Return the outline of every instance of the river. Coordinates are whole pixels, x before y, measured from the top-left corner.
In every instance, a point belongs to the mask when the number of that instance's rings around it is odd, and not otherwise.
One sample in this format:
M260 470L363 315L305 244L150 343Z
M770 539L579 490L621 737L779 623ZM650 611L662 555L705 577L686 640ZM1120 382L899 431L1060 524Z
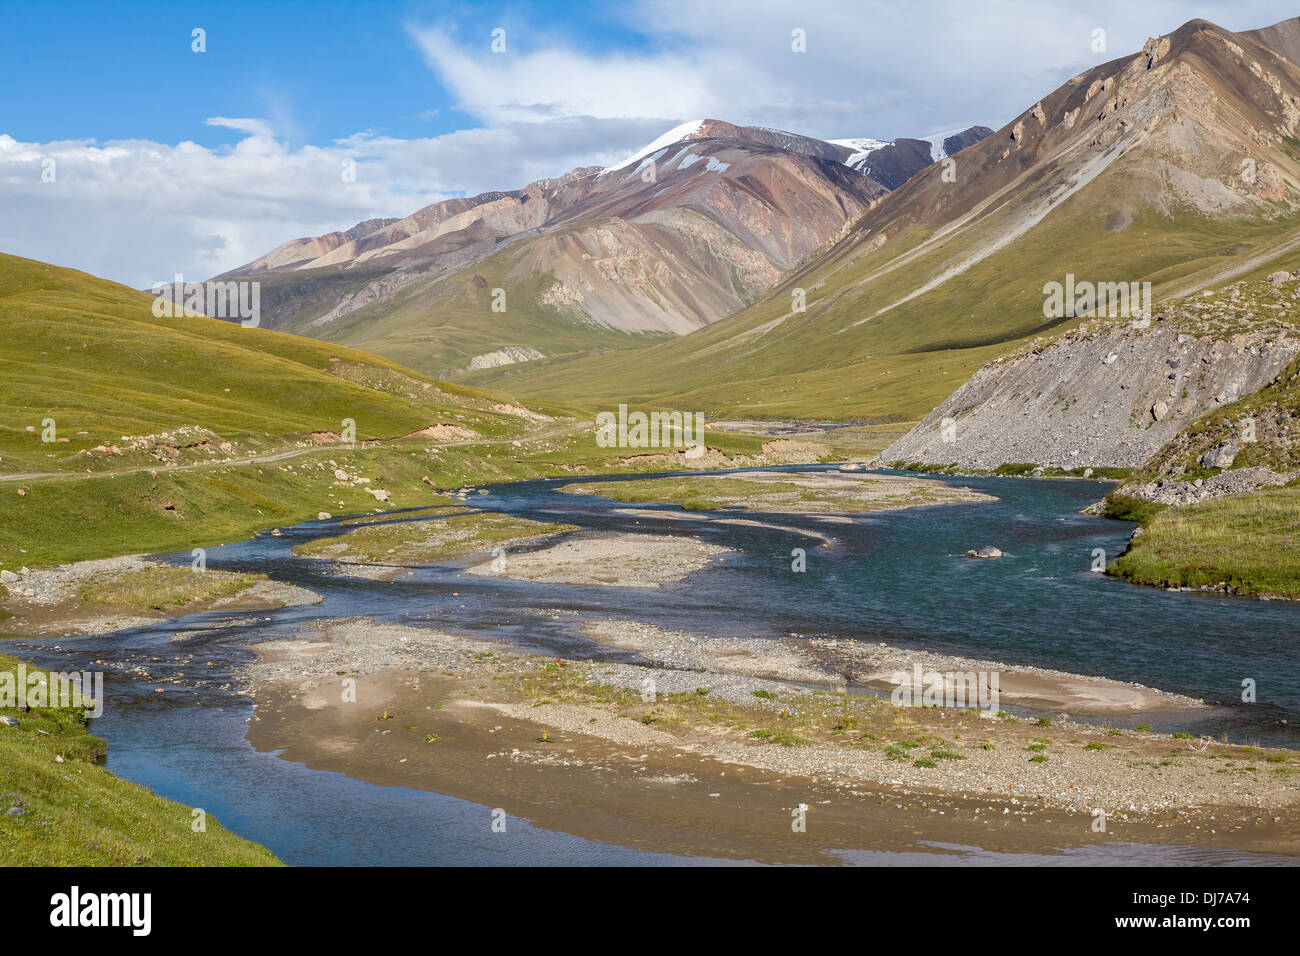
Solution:
M182 668L193 679L194 664L174 662L177 633L190 632L183 648L211 665L197 679L155 695L143 682L107 677L105 712L93 729L109 741L108 767L123 777L215 815L231 830L267 846L289 864L656 864L719 861L655 854L523 825L507 852L482 828L459 825L482 808L450 796L374 785L256 753L244 738L253 704L229 689L250 644L287 637L318 619L354 616L508 639L545 653L635 660L635 654L606 650L575 632L572 617L533 616L528 608L569 608L584 614L648 621L672 630L788 640L791 635L851 638L1126 680L1204 699L1213 706L1191 724L1185 715L1142 718L1158 729L1227 736L1236 742L1298 747L1300 604L1145 589L1091 571L1095 548L1110 558L1121 552L1132 525L1081 515L1109 486L1093 481L929 476L925 480L966 485L998 500L855 516L849 523L780 514L769 527L684 519L674 506L645 506L678 516L662 519L618 513L629 506L556 490L574 478L487 486L473 506L593 529L697 536L736 551L679 584L653 590L528 583L462 574L463 561L418 569L389 583L328 574L325 564L292 558L294 544L338 531L339 518L282 530L207 551L208 567L255 572L312 589L325 597L321 604L272 612L213 612L127 632L9 649L52 669L95 669L94 660L145 660L155 675ZM1250 855L1166 846L1082 849L1057 857L985 853L974 847L921 855L929 863L1253 862ZM846 862L911 863L918 854L844 852ZM962 558L965 550L994 544L1007 556L986 562ZM807 549L807 572L791 572L791 549ZM1242 680L1256 681L1257 702L1242 702ZM834 466L801 466L782 470L815 471Z

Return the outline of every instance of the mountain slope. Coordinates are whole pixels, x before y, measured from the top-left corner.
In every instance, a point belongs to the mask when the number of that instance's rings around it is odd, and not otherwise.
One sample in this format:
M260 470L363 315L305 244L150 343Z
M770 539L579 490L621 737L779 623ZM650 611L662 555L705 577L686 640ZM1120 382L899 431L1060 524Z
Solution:
M223 277L246 276L262 280L264 325L366 348L430 372L449 375L503 359L497 353L550 355L635 346L702 327L752 303L787 270L833 238L887 190L863 169L879 167L886 180L909 176L931 162L931 144L920 140L900 140L863 149L775 130L704 120L679 127L608 169L582 169L517 190L434 204L402 220L365 223L350 232L288 243ZM946 138L951 143L980 137L985 128L975 127Z
M1285 57L1300 31L1300 19L1237 35L1199 19L1148 43L1142 52L1100 65L1067 82L993 135L920 172L865 213L838 242L799 267L752 308L690 336L630 354L543 363L479 373L469 381L505 383L525 394L614 399L659 397L682 406L746 417L856 417L882 420L920 418L984 363L1020 347L1037 334L1058 334L1079 323L1078 316L1045 316L1044 286L1072 274L1094 282L1152 281L1156 298L1189 292L1267 269L1300 245L1300 67ZM807 311L796 311L797 289L806 294Z
M357 440L398 437L435 424L455 425L497 438L524 432L526 418L493 409L507 404L491 393L425 380L388 361L340 347L193 315L171 319L152 316L152 296L72 270L0 254L0 335L7 346L0 355L0 475L108 470L126 465L242 458L303 444L337 441L345 418L355 422Z
M993 470L1005 465L1030 465L1073 471L1089 468L1133 468L1142 465L1194 420L1265 387L1300 355L1300 311L1289 290L1261 282L1236 284L1219 295L1160 303L1150 323L1111 319L1095 320L1055 340L986 365L905 435L882 452L879 460L890 463L955 466L962 470Z

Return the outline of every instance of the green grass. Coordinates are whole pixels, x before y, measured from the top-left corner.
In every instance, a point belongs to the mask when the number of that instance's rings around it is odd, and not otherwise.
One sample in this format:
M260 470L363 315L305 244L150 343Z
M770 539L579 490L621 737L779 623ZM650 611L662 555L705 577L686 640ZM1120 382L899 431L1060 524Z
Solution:
M455 514L442 520L413 522L387 520L357 527L343 535L320 538L295 547L292 552L299 557L316 557L369 562L433 562L489 552L497 543L517 543L579 529L577 525L538 522L506 515L483 512L466 514Z
M157 796L146 788L124 781L99 765L107 749L103 740L90 734L82 711L69 708L35 708L23 714L14 709L0 709L0 713L19 719L18 728L0 726L0 866L112 866L135 865L174 866L213 866L278 865L271 852L229 833L210 815L205 820L206 832L194 832L192 809ZM0 654L0 671L15 672L17 660Z
M1149 518L1127 552L1111 563L1110 570L1136 583L1165 587L1228 588L1243 594L1300 598L1300 487L1282 487L1163 510Z
M99 608L130 613L181 607L196 603L207 603L238 595L267 577L263 575L214 571L198 573L190 567L163 566L148 568L96 580L82 587L78 595L81 601Z
M434 492L473 484L570 475L643 471L664 466L638 457L622 458L597 445L593 433L586 431L523 440L517 449L509 439L462 446L439 446L436 454L427 440L353 448L326 447L291 460L253 465L212 465L199 470L51 478L23 484L28 494L18 497L14 484L0 483L0 567L43 566L130 553L183 551L246 539L258 531L314 519L323 511L334 515L368 513L378 509L421 508L447 500ZM760 442L750 435L709 434L709 444L729 454L753 454ZM338 487L333 474L337 466L372 479L370 486ZM382 507L363 487L388 489L392 500Z
M944 485L874 482L868 477L858 479L849 487L820 487L796 481L760 480L734 477L684 476L594 483L578 483L562 486L561 491L599 496L622 502L675 504L686 510L717 510L723 508L737 508L749 511L776 513L817 513L834 512L863 513L900 507L942 503L953 496Z
M524 433L523 420L490 409L502 396L430 380L384 360L335 345L196 316L155 318L150 295L77 272L0 254L0 332L6 347L0 358L0 473L115 471L130 466L158 467L172 462L169 451L158 457L146 448L133 450L123 436L161 435L188 425L206 429L233 445L233 453L215 447L177 451L178 461L250 456L289 447L318 431L341 432L343 419L353 419L358 440L395 438L434 423L457 424L494 439ZM57 442L44 441L44 420L54 419ZM92 451L100 445L120 447L122 455ZM184 438L168 443L177 446L191 442Z

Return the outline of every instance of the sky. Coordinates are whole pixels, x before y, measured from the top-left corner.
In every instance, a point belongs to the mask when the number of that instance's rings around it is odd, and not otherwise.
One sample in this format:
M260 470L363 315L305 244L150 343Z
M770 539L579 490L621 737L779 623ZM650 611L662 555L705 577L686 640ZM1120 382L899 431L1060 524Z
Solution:
M616 2L286 2L105 2L0 0L0 251L69 266L142 288L175 276L203 279L254 259L288 239L346 229L367 218L403 216L439 199L513 188L581 166L614 164L680 122L704 118L780 128L823 138L920 136L980 124L998 129L1076 73L1139 50L1144 42L1198 16L1235 31L1265 26L1297 14L1288 0L1090 0L969 0L620 0Z

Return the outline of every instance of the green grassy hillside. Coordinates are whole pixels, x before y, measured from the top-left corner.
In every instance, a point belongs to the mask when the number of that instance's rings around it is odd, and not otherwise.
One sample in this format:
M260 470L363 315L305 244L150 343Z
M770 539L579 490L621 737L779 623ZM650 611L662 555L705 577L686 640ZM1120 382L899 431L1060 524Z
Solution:
M354 420L357 440L394 438L438 422L462 425L490 438L523 433L523 419L490 410L500 396L428 380L390 362L343 347L202 317L154 318L150 295L75 271L0 254L0 437L0 473L111 471L129 464L170 463L131 446L127 438L174 433L184 425L209 430L233 447L190 452L189 458L250 457L308 440L312 432L341 432L343 419ZM54 419L57 442L45 442L44 420ZM121 448L122 454L92 452L100 446ZM184 445L184 435L178 440L147 444Z

